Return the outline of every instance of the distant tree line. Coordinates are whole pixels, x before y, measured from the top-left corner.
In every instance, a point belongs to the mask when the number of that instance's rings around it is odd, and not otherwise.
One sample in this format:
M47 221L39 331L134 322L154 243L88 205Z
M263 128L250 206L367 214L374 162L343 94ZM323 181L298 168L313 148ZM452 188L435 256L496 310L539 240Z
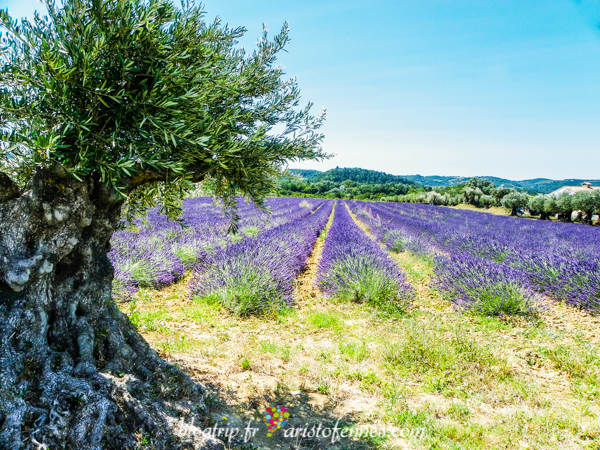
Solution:
M542 221L553 217L567 222L576 221L591 224L593 216L600 213L600 190L583 191L572 194L566 192L559 195L545 194L540 194L533 196L527 193L503 186L496 187L494 183L486 179L472 178L466 183L458 186L437 188L424 188L416 192L411 192L401 195L382 197L381 200L399 202L424 203L446 206L454 206L460 204L470 204L477 207L488 208L494 206L501 206L511 211L511 215L516 215L520 212L539 217Z
M556 216L563 221L580 221L584 223L591 224L594 215L600 214L600 190L594 190L590 192L582 191L574 194L564 193L559 195L541 194L528 199L527 207L532 215L540 215L540 218L545 220L552 216Z
M278 182L276 194L280 196L289 196L312 197L367 200L379 200L384 197L404 195L415 190L422 189L422 186L409 179L399 176L387 174L382 172L357 168L337 168L324 172L294 169L290 172L303 178L283 177Z
M360 183L350 180L345 180L341 182L337 182L328 180L313 182L287 179L283 179L278 184L276 195L283 196L316 197L325 198L350 199L363 200L380 200L384 197L389 196L400 196L409 193L412 186L401 183L392 183L376 184Z
M497 188L492 181L482 178L473 178L465 183L456 186L442 187L424 187L418 190L414 190L404 195L400 195L392 197L385 197L386 201L417 203L426 203L445 206L454 206L460 204L469 204L479 207L488 208L494 206L502 206L502 201L504 197L510 194L522 194L528 197L527 194L520 192L513 188L506 187L502 185Z

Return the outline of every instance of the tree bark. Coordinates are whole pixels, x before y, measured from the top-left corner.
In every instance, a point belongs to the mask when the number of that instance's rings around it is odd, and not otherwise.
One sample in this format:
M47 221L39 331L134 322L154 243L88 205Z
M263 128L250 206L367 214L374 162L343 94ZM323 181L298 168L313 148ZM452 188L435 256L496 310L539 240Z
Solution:
M162 360L148 345L111 299L112 267L106 255L111 236L120 219L121 203L110 188L92 177L80 183L57 171L45 169L37 172L22 193L6 175L0 175L0 449L42 448L85 449L129 449L150 447L160 449L222 449L223 444L200 431L205 415L203 389L183 373Z

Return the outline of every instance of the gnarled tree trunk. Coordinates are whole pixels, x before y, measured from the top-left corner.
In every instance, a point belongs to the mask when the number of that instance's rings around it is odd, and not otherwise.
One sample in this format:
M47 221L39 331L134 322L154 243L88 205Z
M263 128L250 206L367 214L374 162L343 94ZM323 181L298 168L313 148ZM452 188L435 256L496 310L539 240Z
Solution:
M143 448L223 448L221 443L200 432L204 411L203 390L182 372L164 362L147 344L111 299L112 267L106 256L110 238L120 219L121 201L117 200L112 189L92 178L81 182L68 178L58 171L39 170L22 193L7 176L0 174L0 448L15 449L27 448L116 449Z

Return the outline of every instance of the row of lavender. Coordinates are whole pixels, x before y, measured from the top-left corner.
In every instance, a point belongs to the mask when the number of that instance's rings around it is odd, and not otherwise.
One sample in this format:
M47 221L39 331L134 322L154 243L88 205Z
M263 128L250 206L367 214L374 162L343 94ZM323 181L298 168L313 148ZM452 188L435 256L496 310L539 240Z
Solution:
M332 211L333 201L326 201L314 212L271 229L256 237L232 244L218 254L206 272L198 272L190 287L192 295L219 303L239 315L258 314L274 310L282 306L292 304L293 283L298 274L306 264L307 259L310 254L319 235L325 226Z
M340 203L336 208L333 222L328 232L319 266L317 282L321 290L339 299L369 304L385 311L394 312L405 308L414 295L413 289L399 270L398 266L380 246L366 235L357 225L349 213L345 203Z
M439 288L458 304L482 309L494 306L495 310L510 312L522 312L533 309L541 301L540 294L572 304L592 312L600 312L600 230L571 224L553 223L497 216L468 211L460 211L428 205L353 202L353 207L376 235L389 249L397 251L405 249L433 258Z
M146 217L138 220L127 230L115 232L111 244L112 248L109 257L115 269L114 291L116 296L124 298L128 297L140 287L152 287L157 288L168 285L181 278L187 269L201 270L207 268L222 251L232 244L246 238L258 235L265 231L308 215L321 205L322 201L318 200L307 201L294 198L281 198L267 199L266 206L271 210L271 214L259 210L253 205L240 201L239 208L241 219L239 225L241 233L237 235L227 235L228 219L223 216L221 208L215 205L210 197L185 199L183 210L184 227L167 219L156 210L150 211Z

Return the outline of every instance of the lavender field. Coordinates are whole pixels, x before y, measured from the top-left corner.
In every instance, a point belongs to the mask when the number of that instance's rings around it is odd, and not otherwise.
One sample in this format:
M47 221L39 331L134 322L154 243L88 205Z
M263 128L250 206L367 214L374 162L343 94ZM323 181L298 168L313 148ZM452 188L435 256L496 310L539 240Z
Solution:
M352 410L355 426L377 423L400 428L424 428L424 439L408 439L408 448L392 440L343 443L347 449L435 448L512 449L518 440L527 448L588 448L600 438L600 382L599 299L600 229L583 225L547 222L416 204L285 198L267 199L270 215L240 202L240 234L227 235L228 222L209 198L194 198L184 202L184 227L168 222L154 212L114 237L112 256L118 276L116 287L127 301L119 304L152 347L182 367L218 387L211 421L247 423L257 411L248 405L282 404L294 412L296 425L334 420ZM258 438L261 449L289 444L280 434L270 438ZM316 448L313 441L299 444L298 449Z
M527 220L418 204L349 202L339 201L328 233L319 269L317 283L321 291L335 298L377 305L383 309L404 309L414 295L412 286L394 261L381 246L393 253L408 251L430 261L435 266L435 287L459 308L474 310L490 315L522 315L535 314L544 309L547 299L559 300L593 313L600 311L600 229L569 224ZM267 200L268 213L240 201L240 233L227 235L228 221L210 198L193 198L184 202L184 226L169 221L155 211L114 236L110 256L115 269L115 294L127 299L141 287L161 288L179 280L187 273L192 274L191 294L216 299L241 315L263 312L284 304L292 306L293 281L303 268L334 207L333 200L273 198ZM368 226L375 240L370 239L356 224L349 211L353 212L361 223Z

